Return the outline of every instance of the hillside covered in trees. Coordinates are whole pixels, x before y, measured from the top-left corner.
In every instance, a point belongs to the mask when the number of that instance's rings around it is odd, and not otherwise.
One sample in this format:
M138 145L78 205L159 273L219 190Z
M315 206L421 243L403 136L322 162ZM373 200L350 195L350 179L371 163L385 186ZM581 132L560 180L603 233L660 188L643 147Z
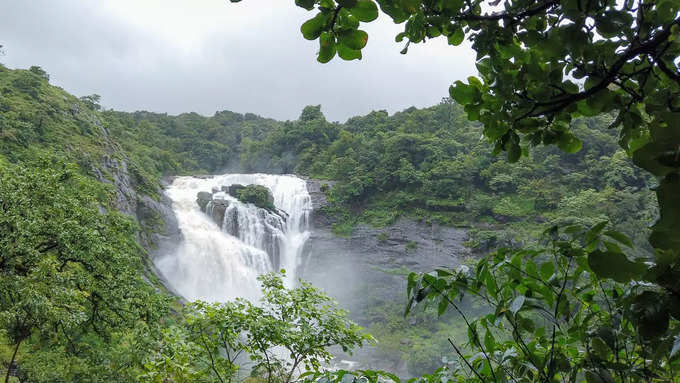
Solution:
M170 175L216 173L229 171L287 173L338 181L327 193L332 204L322 212L332 218L336 235L347 235L357 223L383 227L404 216L430 223L468 227L471 234L468 246L482 255L498 247L532 244L545 226L581 224L589 227L605 219L633 238L639 254L646 254L646 226L657 215L649 188L654 181L640 172L618 146L616 134L607 128L613 117L605 116L576 120L572 127L584 146L577 154L567 154L556 148L540 148L513 164L493 153L478 124L466 121L461 107L449 99L427 109L410 108L390 116L381 110L340 123L327 121L318 105L304 108L298 120L281 122L253 115L222 111L209 118L192 113L173 116L144 112L127 113L101 109L96 96L77 98L50 84L43 69L12 70L0 66L0 168L2 172L3 231L17 229L16 213L28 222L53 222L54 228L17 232L3 241L3 254L2 339L1 357L5 364L16 349L23 373L33 381L53 381L58 377L87 376L94 380L128 381L144 370L143 365L164 327L179 319L171 311L176 307L150 270L147 252L154 250L153 234L164 231L160 220L144 208L161 198L161 178ZM72 231L64 237L58 229L78 221L87 227L100 218L112 233ZM48 241L24 254L15 246L22 240L30 249L35 234ZM123 269L132 271L111 290L105 281ZM88 248L94 234L107 236L97 253ZM98 209L114 213L119 210L138 222L121 215L98 217ZM43 280L42 272L54 273L55 280ZM53 254L47 265L41 254ZM22 208L37 216L23 217ZM391 328L394 335L408 330ZM71 247L83 245L81 254Z

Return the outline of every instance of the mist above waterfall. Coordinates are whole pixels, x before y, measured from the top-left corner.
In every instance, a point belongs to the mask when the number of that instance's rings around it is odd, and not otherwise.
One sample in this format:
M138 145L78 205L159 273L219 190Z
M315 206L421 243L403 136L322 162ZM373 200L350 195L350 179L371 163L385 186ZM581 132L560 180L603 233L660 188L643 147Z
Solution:
M309 215L312 209L310 197L304 180L288 175L249 174L227 174L207 178L177 177L166 191L171 200L183 238L177 249L158 258L155 262L157 268L177 293L190 300L223 301L239 297L257 299L259 292L257 275L282 268L286 270L286 283L291 286L295 283L305 243L309 237ZM277 211L271 212L253 205L243 203L221 190L226 186L235 184L255 184L267 187L272 193ZM197 193L212 191L213 200L206 206L206 212L202 212L197 202ZM222 205L223 214L213 214L218 204Z

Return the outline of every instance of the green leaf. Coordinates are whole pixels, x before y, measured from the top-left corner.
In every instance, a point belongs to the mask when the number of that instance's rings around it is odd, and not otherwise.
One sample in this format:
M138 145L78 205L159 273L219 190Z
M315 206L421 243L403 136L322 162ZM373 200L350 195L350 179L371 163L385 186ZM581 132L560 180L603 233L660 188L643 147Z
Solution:
M357 5L357 0L337 0L338 5L339 5L345 8L351 8Z
M355 6L349 9L352 14L358 19L363 22L370 22L374 20L378 17L378 9L376 4L371 0L358 0Z
M542 278L547 280L548 279L553 275L554 271L554 265L552 261L550 261L543 263L540 267L540 273Z
M589 254L588 259L588 263L590 267L596 275L602 278L609 278L621 283L625 283L633 279L642 275L646 270L645 264L630 261L624 254L607 251L596 250Z
M337 44L337 52L338 56L344 60L358 60L362 58L362 55L360 50L355 50L350 48L341 42L340 44Z
M486 348L486 351L490 353L496 350L495 349L496 344L495 339L491 331L487 330L484 337L484 344Z
M602 221L592 227L586 232L585 236L585 240L586 244L588 244L592 242L600 236L600 234L605 227L608 223L608 221Z
M668 330L669 326L670 314L668 310L668 305L661 294L653 291L644 291L635 297L631 306L632 316L635 322L639 334L643 339L648 340L655 339L663 335Z
M444 297L442 297L438 305L438 316L440 316L444 314L445 313L448 306L448 300Z
M680 237L678 234L680 231L680 201L678 197L680 194L680 177L676 174L670 174L663 178L660 184L657 188L656 192L660 210L660 216L656 223L652 226L652 233L649 238L650 242L655 248L673 250L677 253L680 252Z
M673 21L677 12L678 8L677 2L672 0L660 0L657 6L656 15L657 13L656 19L661 23L667 23Z
M353 30L345 32L339 34L338 39L341 44L343 44L349 48L355 50L360 50L365 47L368 39L368 35L365 31L359 30Z
M589 383L604 383L604 382L597 372L591 370L587 370L585 373L586 382Z
M512 302L510 306L510 310L513 314L517 314L517 312L521 309L525 302L526 298L524 295L518 295Z
M604 232L604 235L606 235L614 239L624 245L630 248L633 248L633 244L629 238L626 235L614 230L609 230Z
M330 61L334 57L336 53L336 48L335 39L330 32L323 32L320 36L320 48L317 60L322 63L326 63Z
M441 31L438 27L434 26L429 26L427 29L427 37L429 38L433 38L437 37L441 35Z
M418 274L412 272L408 274L407 285L407 295L410 296L413 290L416 285L418 277Z
M308 10L312 10L314 7L316 1L314 0L295 0L295 4L298 6Z
M359 27L360 22L355 16L351 15L349 11L343 8L338 12L334 27L336 32L342 32L346 31L355 30Z
M507 158L508 162L513 163L517 162L520 159L522 152L521 148L519 144L515 142L509 142L507 146L506 145L507 154Z
M606 248L608 252L619 253L623 254L623 251L619 245L618 247L618 244L609 241L603 240L602 242Z
M320 13L313 18L308 20L302 24L301 29L304 38L310 40L314 40L320 37L326 24L327 19L325 15Z
M480 93L478 89L474 86L466 84L459 80L449 88L450 95L453 99L461 105L465 105L471 103L480 97Z
M580 140L574 135L570 133L566 132L561 134L557 142L557 146L564 151L571 154L576 153L581 150L582 144Z
M594 337L591 342L591 345L596 355L601 359L606 360L610 354L611 350L607 345L602 338L598 337Z
M455 30L448 37L448 43L455 46L459 45L463 42L465 35L463 29L458 25L456 25Z

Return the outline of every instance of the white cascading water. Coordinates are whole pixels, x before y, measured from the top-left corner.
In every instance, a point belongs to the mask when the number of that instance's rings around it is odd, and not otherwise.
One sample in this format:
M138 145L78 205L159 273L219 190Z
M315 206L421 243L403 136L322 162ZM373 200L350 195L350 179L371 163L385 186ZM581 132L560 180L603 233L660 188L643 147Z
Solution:
M208 178L178 177L166 191L171 200L184 239L175 252L160 257L155 261L156 267L178 293L189 300L224 301L239 297L257 300L259 293L257 275L282 268L286 270L286 283L290 286L294 285L304 246L309 236L309 216L312 209L311 200L304 180L293 176L260 174L227 174ZM270 212L250 204L244 204L223 191L222 187L235 184L247 185L254 184L265 186L271 190L276 208L284 212ZM197 202L197 194L202 191L213 192L213 201L206 206L206 212L201 211ZM213 214L221 203L224 216ZM219 217L221 224L216 223L214 217Z

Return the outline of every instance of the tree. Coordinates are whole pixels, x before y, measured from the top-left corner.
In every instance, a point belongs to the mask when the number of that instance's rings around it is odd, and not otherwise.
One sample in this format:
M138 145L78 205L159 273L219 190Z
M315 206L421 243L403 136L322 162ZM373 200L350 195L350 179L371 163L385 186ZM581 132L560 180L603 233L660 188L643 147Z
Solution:
M440 270L419 276L413 273L409 277L409 309L419 302L436 304L441 315L451 306L468 325L468 345L470 350L480 353L478 358L463 355L464 349L449 339L462 361L451 366L455 372L472 375L469 381L568 381L609 382L676 381L675 373L680 366L680 324L671 318L653 285L631 283L646 269L644 257L630 260L623 248L631 249L632 245L627 237L616 231L606 229L605 221L586 230L579 226L563 228L553 227L545 232L545 246L532 250L501 250L482 259L474 269ZM492 309L489 314L473 321L467 317L459 307L464 294L486 303Z
M309 10L318 9L317 15L300 26L304 39L319 40L318 62L328 62L336 55L345 60L361 59L361 52L368 40L367 33L359 29L361 22L370 22L378 18L378 7L396 23L404 23L404 31L395 36L397 41L406 41L402 53L407 53L409 45L441 37L456 47L468 38L477 54L476 65L480 75L468 78L467 84L459 80L449 88L451 97L463 106L469 120L482 122L484 134L495 146L494 153L505 151L510 162L515 162L533 147L539 145L556 145L567 153L577 153L583 145L573 132L571 123L574 118L608 113L616 116L610 127L619 129L619 143L640 167L655 175L659 181L656 191L660 214L648 240L657 252L646 271L638 277L657 286L657 298L672 307L680 307L680 201L680 104L680 1L676 0L525 0L507 1L502 4L497 0L295 0L296 5ZM669 310L676 320L680 318L680 313Z
M93 110L101 110L101 106L100 102L101 100L101 96L97 94L91 94L93 95L84 96L79 98L79 100L83 102L89 108Z
M305 281L301 281L298 287L289 290L284 286L282 274L268 273L258 278L262 285L262 300L257 304L241 299L231 302L210 304L202 302L191 303L186 308L186 323L181 327L168 330L158 353L146 364L147 371L143 378L150 382L164 382L170 379L174 382L197 382L208 381L231 382L240 367L237 363L242 354L247 353L253 363L251 375L260 375L269 382L289 383L302 366L308 371L316 371L333 357L328 348L336 346L348 352L368 341L372 341L372 336L362 333L361 328L346 318L346 312L338 308L332 299Z
M238 358L250 348L244 334L248 327L250 304L246 301L239 301L213 304L198 301L187 304L184 308L185 320L184 326L171 326L163 330L163 335L158 352L145 363L145 372L142 376L142 381L153 382L209 382L218 381L223 383L233 381L239 371Z
M64 344L65 353L80 354L87 352L88 337L96 337L105 343L111 339L113 332L133 328L141 323L153 323L166 312L165 300L142 277L141 251L135 241L136 227L130 219L117 212L108 205L109 192L98 183L79 174L77 166L41 158L32 166L22 166L0 163L0 327L13 347L13 353L8 365L14 362L20 347L24 342L46 343L56 348Z

